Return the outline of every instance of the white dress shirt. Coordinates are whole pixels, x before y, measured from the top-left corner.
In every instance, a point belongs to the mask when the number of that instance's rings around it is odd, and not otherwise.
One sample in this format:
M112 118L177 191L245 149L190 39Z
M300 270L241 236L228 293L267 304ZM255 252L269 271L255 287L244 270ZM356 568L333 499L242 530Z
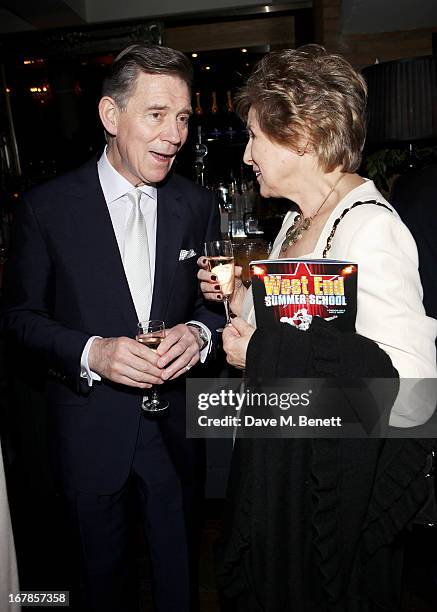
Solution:
M123 254L126 225L133 205L131 200L127 197L127 192L132 192L135 187L116 170L107 159L106 147L97 165L99 179L110 216L120 253ZM157 193L156 187L151 185L145 185L138 187L144 195L141 199L140 207L146 222L149 251L149 256L151 273L152 291L153 289L156 254ZM101 377L90 369L88 363L89 350L94 339L100 336L91 336L87 342L81 355L81 377L87 378L89 386L92 386L93 380L101 381ZM201 362L204 362L209 352L211 343L211 334L209 330L203 323L196 321L188 321L202 327L208 335L208 343L201 352L200 357Z

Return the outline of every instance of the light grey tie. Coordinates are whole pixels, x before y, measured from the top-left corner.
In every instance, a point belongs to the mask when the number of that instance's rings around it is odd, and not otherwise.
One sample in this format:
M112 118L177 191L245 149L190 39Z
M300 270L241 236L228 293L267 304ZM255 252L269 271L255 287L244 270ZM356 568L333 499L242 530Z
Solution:
M133 205L127 222L124 245L123 261L126 275L133 300L139 321L144 321L150 319L150 311L152 299L152 289L149 250L146 222L141 210L140 205L142 193L138 188L127 194Z

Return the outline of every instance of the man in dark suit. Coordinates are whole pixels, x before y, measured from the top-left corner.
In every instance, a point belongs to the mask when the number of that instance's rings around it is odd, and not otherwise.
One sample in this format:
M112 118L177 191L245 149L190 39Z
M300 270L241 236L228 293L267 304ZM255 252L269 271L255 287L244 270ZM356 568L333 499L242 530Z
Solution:
M219 236L219 213L213 195L170 171L176 155L187 139L190 104L191 65L182 53L163 47L136 44L126 49L116 58L104 86L98 110L109 142L101 158L27 193L16 215L15 234L5 277L5 324L9 339L50 372L47 391L51 414L51 440L56 474L80 542L86 581L87 603L89 610L128 611L130 567L126 560L128 493L134 486L140 497L152 564L154 597L157 612L186 612L196 604L189 586L194 584L196 521L202 490L202 446L185 436L185 373L208 353L212 331L222 320L204 305L198 293L196 261L205 242ZM135 341L138 320L159 319L166 321L167 335L156 352ZM141 411L142 397L154 385L159 385L160 396L169 402L169 409L158 420Z

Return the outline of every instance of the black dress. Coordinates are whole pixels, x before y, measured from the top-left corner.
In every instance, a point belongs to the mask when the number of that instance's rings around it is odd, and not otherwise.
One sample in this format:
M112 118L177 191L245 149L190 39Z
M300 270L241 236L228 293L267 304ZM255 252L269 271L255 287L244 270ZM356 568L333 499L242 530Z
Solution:
M429 490L424 468L435 440L375 439L241 439L235 445L228 488L224 529L218 552L218 585L226 604L223 608L238 612L369 612L399 610L400 584L402 565L402 532L426 501ZM307 333L285 324L266 330L257 329L250 342L247 355L247 375L250 380L273 378L334 377L351 380L358 377L398 378L389 358L374 342L353 333L340 333L330 324L316 317Z

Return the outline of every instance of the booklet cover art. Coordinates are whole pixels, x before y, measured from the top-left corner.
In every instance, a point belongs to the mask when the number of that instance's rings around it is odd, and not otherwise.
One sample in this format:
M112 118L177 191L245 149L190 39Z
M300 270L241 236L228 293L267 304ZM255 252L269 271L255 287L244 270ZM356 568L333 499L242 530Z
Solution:
M358 265L351 262L323 259L319 260L280 259L251 261L250 266L255 312L258 326L265 326L280 323L288 323L304 331L308 329L314 316L318 316L328 320L335 320L338 327L346 331L354 331L355 327Z

